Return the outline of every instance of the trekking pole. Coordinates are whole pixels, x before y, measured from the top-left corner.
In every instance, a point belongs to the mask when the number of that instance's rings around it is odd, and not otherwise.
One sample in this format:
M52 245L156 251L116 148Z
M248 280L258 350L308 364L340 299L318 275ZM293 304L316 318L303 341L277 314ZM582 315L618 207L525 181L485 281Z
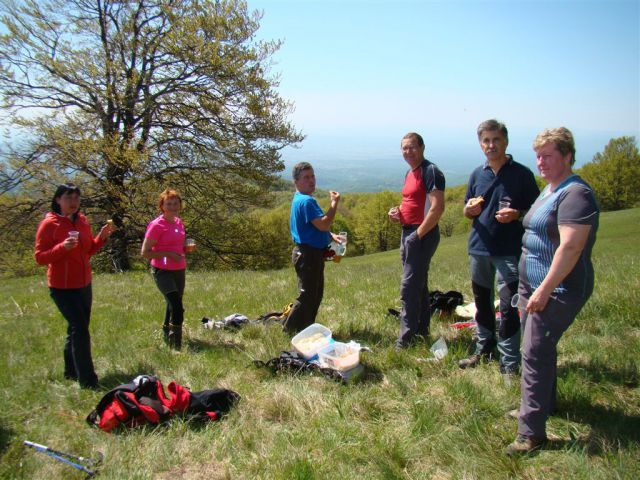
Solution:
M87 458L70 454L52 449L44 445L24 440L23 443L41 453L43 453L55 459L86 473L90 478L96 474L96 470L91 470L85 465L92 466L97 466L102 460L102 454L99 453L99 457L96 459Z

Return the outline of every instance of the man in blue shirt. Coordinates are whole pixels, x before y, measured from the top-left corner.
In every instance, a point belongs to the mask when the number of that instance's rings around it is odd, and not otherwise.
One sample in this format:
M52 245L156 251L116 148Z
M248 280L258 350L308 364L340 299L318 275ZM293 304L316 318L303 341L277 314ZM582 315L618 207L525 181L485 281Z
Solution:
M340 193L333 191L329 191L331 202L330 207L325 214L311 194L315 191L316 181L314 171L311 165L306 162L300 162L293 167L293 178L296 190L291 206L290 221L290 229L292 238L295 244L292 254L292 260L297 274L300 293L294 304L292 309L284 323L284 329L291 333L297 333L315 322L316 315L323 296L324 284L324 253L326 248L333 239L340 242L340 237L330 232L330 228L335 216L340 198Z
M481 123L477 130L480 146L486 157L486 162L471 173L465 198L464 216L473 220L468 246L472 287L476 309L476 319L478 336L475 352L470 358L459 361L460 368L473 368L484 358L489 358L496 344L500 354L500 369L503 374L517 373L520 365L520 321L517 309L512 307L510 302L518 287L518 264L522 243L523 228L520 220L536 199L539 192L533 173L525 166L514 161L511 155L507 154L508 132L505 125L493 119ZM496 279L500 305L500 329L496 334L496 318L494 306L494 283Z

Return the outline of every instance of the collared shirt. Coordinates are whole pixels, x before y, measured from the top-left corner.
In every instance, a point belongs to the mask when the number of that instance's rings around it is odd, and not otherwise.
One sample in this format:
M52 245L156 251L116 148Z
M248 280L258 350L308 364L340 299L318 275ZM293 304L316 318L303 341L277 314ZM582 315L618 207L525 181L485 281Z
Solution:
M507 155L508 160L495 175L488 162L473 171L470 177L465 197L465 204L472 198L482 196L484 201L480 215L474 218L469 236L468 249L469 254L488 256L519 256L521 251L521 242L524 231L521 221L514 221L507 223L499 223L495 217L500 200L510 201L510 207L525 212L529 209L539 194L539 190L532 172L525 166L513 160L512 155Z

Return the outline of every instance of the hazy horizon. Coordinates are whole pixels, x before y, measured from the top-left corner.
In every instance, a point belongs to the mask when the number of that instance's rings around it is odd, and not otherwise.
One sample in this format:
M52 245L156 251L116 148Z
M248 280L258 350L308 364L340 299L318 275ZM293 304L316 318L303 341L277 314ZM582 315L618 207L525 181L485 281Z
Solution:
M307 161L315 167L318 188L325 190L337 190L343 192L374 192L386 190L400 190L408 167L401 155L399 145L402 134L396 134L397 138L384 135L368 136L344 133L338 134L309 135L302 143L300 148L287 148L281 153L285 164L285 171L280 175L289 180L291 168L296 162ZM453 132L437 135L433 132L424 132L417 130L425 139L425 156L438 165L443 172L450 187L466 183L471 171L485 161L473 131L457 135ZM602 152L609 141L620 136L619 132L587 132L573 131L576 142L576 169L591 161L596 153ZM528 131L513 133L509 131L510 142L507 152L538 175L535 163L535 154L530 146L537 133ZM635 136L630 131L627 136Z

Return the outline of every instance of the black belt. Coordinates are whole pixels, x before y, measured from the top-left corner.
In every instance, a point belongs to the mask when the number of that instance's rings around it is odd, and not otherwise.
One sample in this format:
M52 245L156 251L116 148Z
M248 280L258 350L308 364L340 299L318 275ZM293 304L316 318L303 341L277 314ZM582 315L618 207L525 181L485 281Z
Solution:
M402 225L402 229L407 230L412 229L416 229L421 225L419 224L405 224L407 225Z
M327 248L325 247L317 247L307 244L301 244L295 243L296 246L300 248L311 249L313 249L323 251Z

